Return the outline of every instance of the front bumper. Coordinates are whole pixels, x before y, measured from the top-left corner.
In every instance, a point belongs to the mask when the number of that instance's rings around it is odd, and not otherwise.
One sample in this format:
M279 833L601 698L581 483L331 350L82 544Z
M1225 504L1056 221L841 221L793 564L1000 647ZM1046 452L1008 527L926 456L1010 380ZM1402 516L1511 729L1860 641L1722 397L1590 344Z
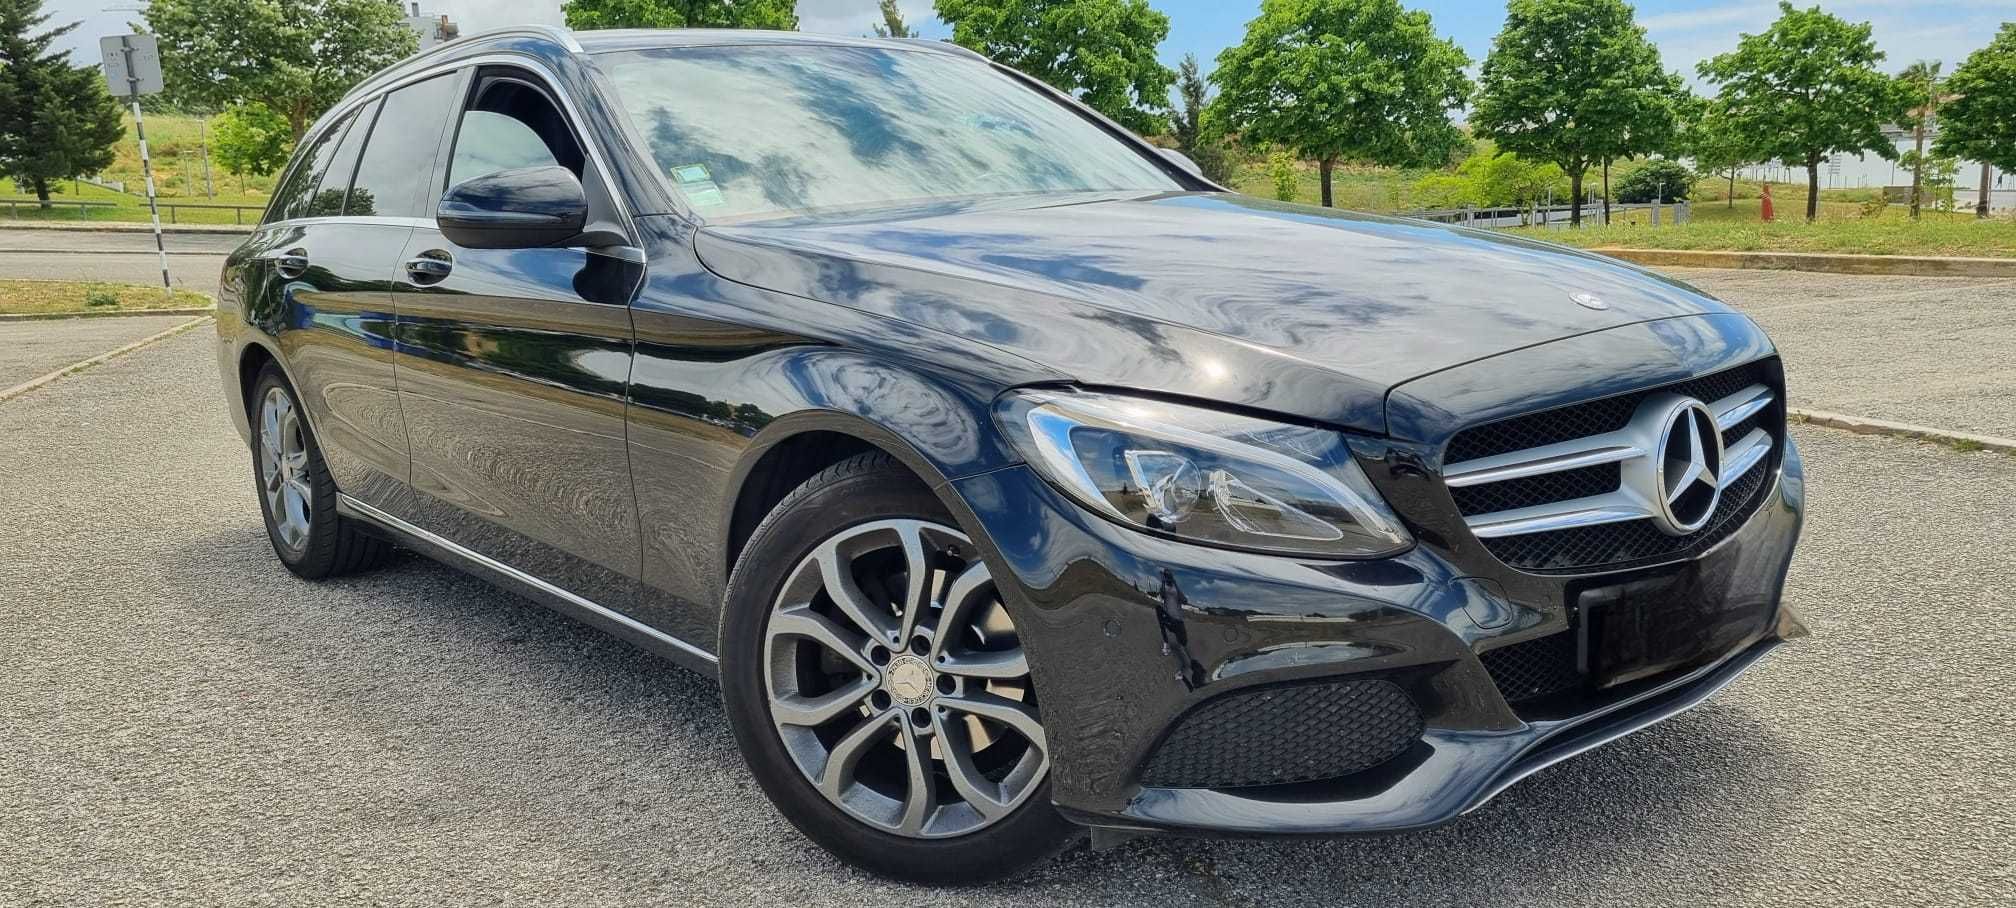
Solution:
M1202 548L1135 533L1082 511L1024 466L969 477L953 483L995 565L997 582L1016 617L1042 702L1052 761L1052 796L1059 809L1079 823L1112 829L1241 835L1381 833L1433 827L1475 808L1528 774L1700 704L1804 627L1778 602L1803 517L1803 474L1789 441L1761 504L1738 531L1693 559L1607 575L1483 578L1466 574L1433 533L1407 553L1373 562L1315 562ZM1157 751L1198 707L1230 695L1361 678L1397 684L1420 711L1419 736L1405 751L1345 777L1266 785L1161 787L1143 782ZM1692 634L1655 658L1656 669L1621 674L1583 695L1539 705L1509 703L1479 656L1499 646L1582 630L1589 594L1621 587L1679 590L1700 613Z

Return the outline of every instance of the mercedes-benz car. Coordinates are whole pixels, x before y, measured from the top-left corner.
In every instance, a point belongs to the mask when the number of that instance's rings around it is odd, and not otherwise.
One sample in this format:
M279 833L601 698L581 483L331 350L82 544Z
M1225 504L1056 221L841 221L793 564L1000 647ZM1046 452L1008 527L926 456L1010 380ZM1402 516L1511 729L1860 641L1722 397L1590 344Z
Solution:
M967 883L1015 873L1090 833L1096 848L1139 834L1322 835L1415 830L1456 819L1531 772L1695 706L1802 629L1780 598L1802 519L1803 485L1776 349L1754 322L1695 289L1616 261L1513 236L1245 198L1042 83L947 43L707 30L568 33L531 28L471 37L417 55L358 85L307 132L260 225L227 261L218 313L218 366L279 562L309 581L368 569L402 546L471 572L714 677L749 771L786 819L846 862L906 880Z

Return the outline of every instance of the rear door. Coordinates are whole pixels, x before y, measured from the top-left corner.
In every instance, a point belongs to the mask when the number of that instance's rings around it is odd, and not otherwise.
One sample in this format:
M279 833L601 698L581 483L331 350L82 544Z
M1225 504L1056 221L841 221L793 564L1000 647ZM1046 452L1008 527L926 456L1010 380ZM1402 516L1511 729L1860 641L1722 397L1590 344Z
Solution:
M412 232L396 282L400 397L409 427L417 522L438 535L604 605L620 608L630 601L639 561L638 527L625 442L625 393L633 356L628 301L643 273L639 264L578 248L472 249L456 245L430 223ZM445 181L432 187L436 201L446 186L514 167L560 165L579 176L591 200L591 222L619 222L576 130L541 79L522 70L491 66L473 76L455 126Z
M405 432L393 387L390 268L411 227L345 213L355 167L383 102L375 98L319 137L280 191L272 207L275 218L254 237L249 278L260 288L255 294L269 311L253 316L271 327L333 478L345 493L377 505L396 500L406 486L407 456Z

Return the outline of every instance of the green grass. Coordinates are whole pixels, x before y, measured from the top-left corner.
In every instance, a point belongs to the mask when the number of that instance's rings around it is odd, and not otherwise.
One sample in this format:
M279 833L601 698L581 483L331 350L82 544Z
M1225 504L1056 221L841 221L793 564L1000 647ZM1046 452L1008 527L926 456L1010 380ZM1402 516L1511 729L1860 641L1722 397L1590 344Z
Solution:
M1778 220L1762 223L1758 200L1737 199L1733 210L1722 202L1695 203L1690 224L1674 226L1669 219L1660 227L1651 227L1640 212L1629 223L1617 218L1609 227L1587 226L1579 230L1516 229L1522 233L1551 241L1587 248L1631 248L1977 257L2016 257L2016 220L2004 217L1981 220L1969 213L1925 212L1923 220L1913 223L1903 206L1892 205L1878 216L1864 216L1859 204L1822 200L1820 218L1810 225L1803 221L1803 202L1790 208L1781 200L1776 206Z
M163 202L240 205L264 208L276 176L238 178L229 174L212 159L210 167L214 197L206 195L202 172L203 118L168 114L149 114L145 121L159 200ZM125 118L127 132L115 149L115 162L97 177L110 181L125 181L127 192L123 193L77 181L65 181L53 186L53 209L45 210L17 204L12 212L0 206L0 218L14 217L23 220L146 222L149 216L137 139L130 115ZM234 224L232 210L177 209L172 217L175 223ZM11 184L0 184L0 201L33 201L33 195L21 193ZM64 209L62 201L116 202L117 209L92 209L82 212L74 205ZM255 223L259 212L247 210L242 216L245 223ZM163 224L171 223L169 210L162 210Z
M59 314L81 312L131 311L136 313L165 308L199 308L213 305L213 300L207 295L185 290L176 290L172 299L159 287L112 283L29 280L0 280L0 314Z

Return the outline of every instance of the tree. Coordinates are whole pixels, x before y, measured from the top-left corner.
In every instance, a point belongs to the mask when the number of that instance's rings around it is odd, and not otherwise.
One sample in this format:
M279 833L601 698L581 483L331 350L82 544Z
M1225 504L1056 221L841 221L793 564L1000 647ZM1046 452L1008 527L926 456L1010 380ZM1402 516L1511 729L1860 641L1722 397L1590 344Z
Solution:
M1619 201L1628 204L1661 201L1685 201L1690 197L1697 175L1679 162L1665 159L1655 159L1627 174L1618 184L1616 193Z
M1477 99L1468 121L1479 134L1495 140L1499 148L1557 164L1570 178L1571 225L1580 226L1583 177L1590 167L1607 159L1661 150L1675 136L1679 101L1686 94L1679 77L1662 69L1658 52L1635 22L1632 8L1621 0L1511 0L1506 25L1483 64Z
M1276 200L1294 202L1299 192L1299 170L1294 154L1284 149L1275 148L1269 152L1267 160L1267 170L1275 192Z
M1467 140L1448 115L1467 101L1471 84L1463 72L1470 60L1455 43L1438 37L1426 12L1404 10L1397 0L1263 0L1260 15L1249 24L1243 42L1222 52L1211 79L1221 90L1214 106L1222 120L1249 141L1282 144L1319 163L1323 206L1333 205L1332 174L1337 163L1348 158L1391 167L1441 163Z
M1933 147L1938 155L1972 159L2007 171L2016 171L2016 22L2004 23L1992 43L1970 55L1954 72L1946 86L1956 98L1941 109L1939 134ZM1985 169L1976 215L1987 218L1989 193Z
M920 36L915 30L907 26L897 0L880 0L879 10L883 21L872 26L875 36L883 38L916 38Z
M935 0L938 17L953 27L953 41L1070 94L1127 128L1144 135L1166 132L1169 91L1176 75L1156 59L1157 48L1169 31L1169 19L1142 0Z
M750 28L788 30L797 30L796 0L568 0L563 6L566 26L578 30L621 28Z
M252 102L230 107L214 119L212 148L219 164L227 171L239 177L241 193L246 175L269 175L284 167L291 154L292 138L286 119L260 103Z
M1955 186L1959 165L1958 158L1925 153L1914 149L1900 155L1900 164L1912 170L1915 175L1922 174L1922 184L1924 195L1932 201L1935 210L1952 211L1955 205Z
M1695 103L1678 140L1678 147L1694 159L1695 166L1703 172L1726 176L1728 181L1726 196L1727 207L1733 208L1737 170L1758 161L1765 156L1754 149L1756 145L1734 125L1719 101Z
M1920 218L1926 178L1925 165L1929 161L1924 149L1928 130L1943 103L1952 99L1941 77L1942 62L1921 60L1910 65L1898 78L1898 89L1905 102L1905 116L1914 133L1914 150L1905 155L1912 173L1912 183L1910 199L1910 216L1914 221Z
M113 148L124 132L117 103L109 96L97 67L71 67L65 51L51 51L50 44L76 27L75 23L34 34L50 17L40 11L42 0L0 0L0 81L0 170L35 193L43 208L50 207L51 183L102 170L113 162Z
M1173 131L1179 150L1196 162L1208 179L1223 184L1229 179L1229 160L1217 128L1206 116L1206 84L1201 76L1194 54L1186 54L1178 69L1177 90L1181 103L1174 120Z
M287 120L292 137L298 141L310 124L358 82L415 51L418 39L401 18L399 5L376 0L151 0L145 11L146 24L158 37L168 92L180 105L212 111L247 102L261 103Z
M1883 124L1899 116L1903 105L1893 81L1876 68L1886 56L1874 46L1869 23L1851 24L1816 7L1801 11L1780 0L1781 16L1763 34L1742 34L1737 50L1700 63L1699 74L1720 87L1722 102L1733 122L1769 157L1808 169L1807 221L1817 218L1820 164L1831 154L1869 152L1892 161L1898 156L1894 145L1882 132Z

